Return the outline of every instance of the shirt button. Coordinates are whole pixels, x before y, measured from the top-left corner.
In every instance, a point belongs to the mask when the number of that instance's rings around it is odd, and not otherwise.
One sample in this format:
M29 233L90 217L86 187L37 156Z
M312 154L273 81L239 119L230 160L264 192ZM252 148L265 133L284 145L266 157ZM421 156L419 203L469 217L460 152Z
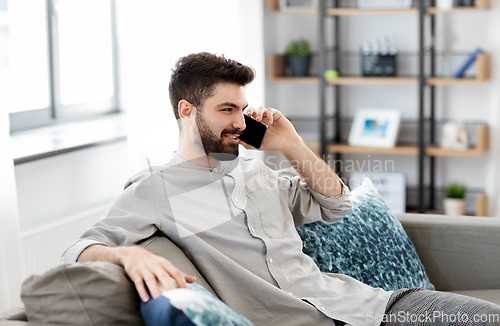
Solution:
M251 230L254 234L255 232L255 228L251 228Z
M237 197L234 197L234 201L237 202L238 201Z
M293 296L292 292L288 292L289 295Z
M270 258L269 261L271 263L273 263L273 258Z
M325 311L325 308L324 307L320 307L320 310Z
M218 169L216 167L215 169L214 167L213 172L218 173Z

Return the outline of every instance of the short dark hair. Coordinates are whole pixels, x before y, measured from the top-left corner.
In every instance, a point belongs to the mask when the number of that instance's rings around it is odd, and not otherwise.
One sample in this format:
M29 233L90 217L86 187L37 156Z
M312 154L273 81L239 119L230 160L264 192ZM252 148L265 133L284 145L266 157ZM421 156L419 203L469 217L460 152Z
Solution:
M227 59L222 55L218 56L207 52L202 52L185 56L178 59L172 73L169 88L170 99L176 119L180 119L178 111L178 104L182 99L186 100L199 109L202 107L204 100L211 96L215 87L219 83L233 83L244 86L253 81L255 74L253 69L234 60Z

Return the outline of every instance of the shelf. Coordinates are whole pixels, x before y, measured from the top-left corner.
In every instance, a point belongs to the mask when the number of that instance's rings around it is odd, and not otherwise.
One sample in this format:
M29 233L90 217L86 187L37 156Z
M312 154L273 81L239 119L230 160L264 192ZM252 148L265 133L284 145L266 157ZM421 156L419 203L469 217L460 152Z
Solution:
M367 9L354 7L352 8L330 8L326 9L326 15L331 16L343 16L366 15L410 14L414 14L419 12L418 7L404 8L397 8L393 9L387 8L373 8ZM433 14L455 12L467 12L484 10L490 8L490 0L476 0L476 6L466 7L454 7L446 9L435 7L430 7L426 8L426 14ZM281 10L279 4L279 0L266 0L267 8L267 12L273 14L292 14L315 15L319 14L317 9L299 9Z
M429 85L449 85L472 84L478 84L482 83L490 78L489 73L490 69L490 55L487 53L479 53L476 58L477 72L475 78L428 78L426 82Z
M266 1L267 5L267 11L272 14L314 14L314 15L318 14L318 10L316 9L299 9L281 10L279 4L279 0L268 0Z
M338 78L326 81L327 84L338 85L400 85L417 84L418 80L417 78L405 77L338 77Z
M487 216L487 197L486 193L482 192L477 194L475 200L475 204L476 210L473 215L471 214L465 214L474 216L481 217ZM444 211L425 211L424 213L426 214L439 215L444 215ZM412 210L408 211L406 212L408 213L417 213L416 211Z
M490 55L487 53L479 53L476 59L477 73L475 78L426 78L426 84L431 85L452 85L479 84L484 82L489 79L490 63ZM336 85L414 85L418 84L418 78L414 77L340 77L326 81L327 84ZM268 59L268 74L269 80L276 82L299 83L307 83L311 84L318 83L318 79L316 76L300 77L290 77L285 75L286 59L286 55L271 55Z
M289 77L285 75L286 59L286 55L273 55L268 58L268 77L271 81L276 82L304 83L318 83L318 78L314 76L306 77Z
M447 9L443 9L435 7L430 7L426 9L426 13L431 14L443 13L454 12L462 12L475 11L484 10L490 8L490 1L488 0L476 0L476 6L466 7L454 7Z
M476 128L476 144L474 148L470 148L466 150L455 150L443 149L436 146L430 146L426 148L426 155L430 156L441 157L447 157L451 156L460 157L475 157L483 155L488 149L488 125L478 125Z
M470 148L466 150L457 150L443 149L436 146L426 146L425 152L427 156L442 157L448 157L452 156L459 157L475 157L483 155L488 149L488 125L478 125L476 129L476 144L474 148ZM378 154L401 155L418 155L418 146L397 146L390 148L369 147L351 146L345 143L339 143L335 144L328 144L326 150L331 153L356 154ZM308 145L312 150L317 152L319 150L319 146L315 145Z
M367 147L353 146L343 143L337 144L331 144L327 145L327 152L338 153L363 154L380 154L403 155L418 155L418 148L415 146L397 146L390 148Z
M410 8L394 9L374 9L352 8L334 8L326 9L326 15L335 16L341 16L362 15L372 15L376 14L378 15L395 14L399 14L418 13L418 9L414 7Z

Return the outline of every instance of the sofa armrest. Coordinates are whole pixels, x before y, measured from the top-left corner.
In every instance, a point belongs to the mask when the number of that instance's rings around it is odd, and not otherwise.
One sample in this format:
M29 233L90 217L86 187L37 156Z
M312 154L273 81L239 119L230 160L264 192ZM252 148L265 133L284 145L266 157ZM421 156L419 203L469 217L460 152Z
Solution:
M0 312L0 321L7 320L26 321L27 323L27 318L24 306L19 306L13 307L11 308Z
M487 217L451 216L420 214L396 214L414 245L425 267L431 281L435 285L437 290L449 291L492 289L500 289L500 219Z

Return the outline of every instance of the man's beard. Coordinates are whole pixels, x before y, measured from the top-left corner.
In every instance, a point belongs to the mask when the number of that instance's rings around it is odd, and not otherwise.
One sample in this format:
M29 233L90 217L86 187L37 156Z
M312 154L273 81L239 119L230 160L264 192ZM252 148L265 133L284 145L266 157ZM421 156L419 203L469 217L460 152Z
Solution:
M201 112L198 111L196 118L198 129L201 140L196 137L195 141L198 146L202 146L206 154L218 160L225 161L233 160L237 158L239 153L239 144L231 143L224 143L224 134L241 134L241 130L232 128L233 129L225 129L222 131L220 136L218 136L212 132L205 120L201 115Z

